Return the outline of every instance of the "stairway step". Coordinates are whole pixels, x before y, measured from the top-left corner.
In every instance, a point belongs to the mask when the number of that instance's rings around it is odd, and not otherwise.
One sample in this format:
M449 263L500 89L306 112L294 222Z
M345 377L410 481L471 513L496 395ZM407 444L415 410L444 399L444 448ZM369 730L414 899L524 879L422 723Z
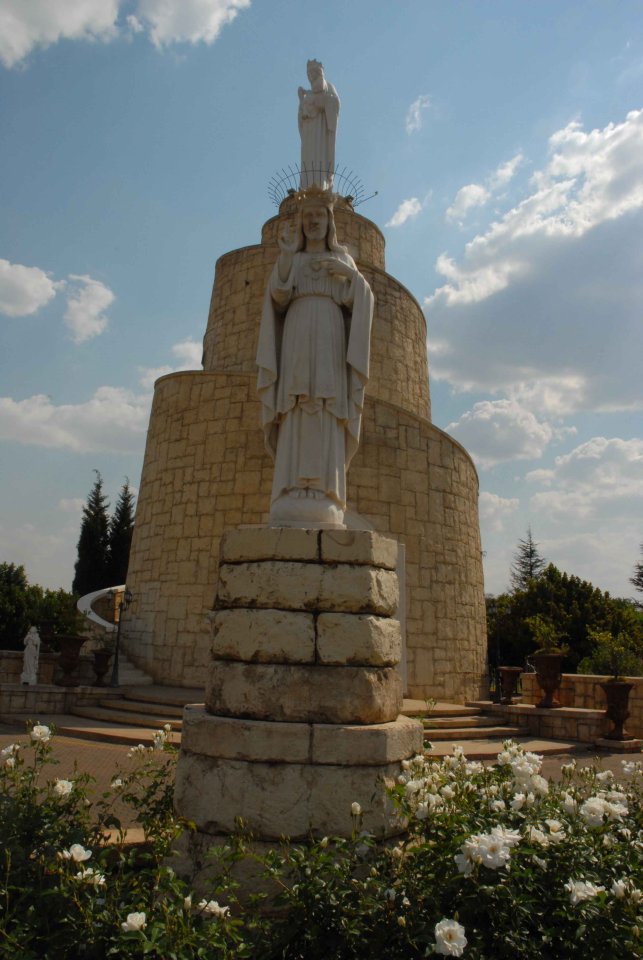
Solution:
M182 721L171 717L160 715L149 715L138 714L134 717L131 712L111 707L106 707L78 705L71 712L77 716L112 723L156 729L160 729L167 723L171 724L173 730L181 730Z
M477 716L448 718L438 717L428 717L422 718L423 725L425 730L430 731L434 729L460 729L492 727L498 725L498 718L486 715Z
M116 702L105 700L100 701L100 707L105 707L109 709L116 709L134 714L138 717L139 714L146 716L150 715L181 719L183 712L183 708L172 704L167 704L155 702L137 700L133 700L129 698L122 697Z
M434 702L416 699L411 699L405 698L403 702L402 714L406 716L427 718L436 717L461 717L478 715L481 711L477 706L444 702Z
M546 756L572 755L576 752L584 753L588 745L577 741L566 741L544 740L521 736L516 736L511 738L517 742L527 751ZM486 760L495 759L502 748L502 744L495 740L471 740L461 739L457 741L457 745L462 748L465 756L472 760ZM453 743L445 741L432 744L430 751L426 749L425 756L438 759L453 754Z
M119 680L122 682L126 682L129 684L139 683L144 685L153 684L154 682L152 677L138 668L131 665L123 666L119 664Z
M205 698L204 688L163 687L155 684L151 687L147 686L139 688L134 686L122 691L124 697L129 700L135 700L160 705L171 705L182 707L189 703L203 703Z
M126 726L95 719L85 718L76 715L66 714L52 716L49 723L55 725L56 736L72 737L76 739L121 744L131 747L141 744L149 746L153 744L153 729L132 725ZM174 746L179 747L181 740L180 730L169 734L169 742Z
M520 728L515 726L485 726L487 727L473 728L431 729L425 731L425 738L430 741L445 741L451 743L459 742L463 740L473 740L482 739L489 740L493 738L497 740L499 750L503 740L515 737L521 733Z

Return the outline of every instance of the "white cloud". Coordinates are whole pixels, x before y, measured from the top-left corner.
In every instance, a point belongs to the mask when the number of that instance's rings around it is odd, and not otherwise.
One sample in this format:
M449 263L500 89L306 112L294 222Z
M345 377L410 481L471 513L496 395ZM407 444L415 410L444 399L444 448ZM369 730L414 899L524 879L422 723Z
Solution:
M51 280L50 276L38 267L29 267L18 264L13 264L6 260L0 258L0 313L13 317L26 316L34 313L49 302L56 295L56 283Z
M201 365L203 348L201 343L188 338L172 346L171 350L173 354L181 364L177 369L200 369Z
M202 351L202 344L188 338L171 346L171 352L178 362L176 366L164 365L153 368L139 367L140 382L144 389L151 390L156 380L160 377L176 371L201 369Z
M433 362L434 377L447 380L457 389L507 393L524 404L552 413L586 410L608 411L641 409L643 400L640 384L640 358L643 353L643 327L639 319L643 292L640 253L643 230L643 112L631 111L624 121L585 133L575 122L551 136L549 164L533 176L525 196L500 219L469 241L459 262L443 253L435 267L448 281L426 299L430 351L433 338L440 346Z
M0 397L0 440L57 449L65 449L81 453L91 452L138 453L142 451L148 424L153 382L158 376L179 370L200 368L201 347L190 337L173 345L171 351L179 364L154 369L142 368L141 381L145 391L139 394L121 387L100 386L89 400L75 404L55 404L50 397L38 394L19 401L9 397ZM74 512L78 501L73 498L63 498L59 503L60 510Z
M29 582L53 589L63 588L70 589L73 573L78 535L78 528L74 517L74 525L65 526L54 533L44 530L42 525L29 522L4 525L0 525L0 556L15 564L24 566Z
M61 498L58 502L58 507L62 512L76 515L80 515L86 502L81 498Z
M130 31L134 34L140 33L144 31L144 26L138 19L135 15L128 15L126 18L126 24Z
M504 461L540 458L551 441L557 437L558 431L550 423L538 420L534 414L515 400L479 401L457 421L449 424L447 429L471 454L481 467L491 467Z
M568 454L557 457L553 469L532 471L526 479L547 487L545 491L537 493L530 499L533 509L545 511L552 517L586 521L596 516L606 519L609 515L643 518L643 440L595 437L577 447Z
M421 129L423 122L423 112L429 108L431 101L430 96L425 94L417 97L417 99L412 103L408 109L405 122L405 126L407 134L411 134Z
M466 185L459 189L453 203L446 211L446 216L448 220L456 220L460 221L469 209L476 206L481 206L487 203L491 195L485 187L480 184L471 183Z
M500 164L488 180L488 185L491 191L495 191L506 185L514 176L518 168L522 163L524 159L523 154L519 152L508 161Z
M67 296L67 307L64 317L65 323L71 332L74 343L80 343L99 335L105 330L108 320L104 312L115 299L113 292L101 282L86 275L70 275L69 279L72 287Z
M98 388L92 397L84 403L55 405L48 396L36 395L17 402L9 397L0 398L0 440L51 448L66 449L78 452L138 452L142 450L149 417L150 394L138 395L122 388L104 386Z
M118 23L119 13L132 5L122 0L0 0L0 61L7 69L20 65L35 48L45 48L61 40L110 41L120 36L131 37L146 30L152 43L159 49L178 42L212 44L218 37L223 27L234 19L239 11L249 7L252 0L137 0L134 12L126 14L124 22Z
M507 184L513 177L517 169L524 159L522 154L518 153L508 161L503 163L487 178L486 185L475 183L468 184L459 189L451 206L446 209L446 220L461 222L471 208L485 206L494 193Z
M503 531L506 519L514 513L518 509L519 503L519 498L504 498L496 494L486 491L481 491L479 498L479 514L482 527L497 532Z
M397 227L402 225L409 220L417 216L422 210L422 203L418 198L415 197L402 201L389 221L384 225L388 227Z
M137 11L137 21L148 28L151 40L158 49L176 42L183 42L212 44L218 37L223 27L234 20L239 11L249 7L251 0L138 0Z
M22 62L35 47L46 47L62 39L107 40L115 37L119 0L2 0L0 7L0 62L9 69Z

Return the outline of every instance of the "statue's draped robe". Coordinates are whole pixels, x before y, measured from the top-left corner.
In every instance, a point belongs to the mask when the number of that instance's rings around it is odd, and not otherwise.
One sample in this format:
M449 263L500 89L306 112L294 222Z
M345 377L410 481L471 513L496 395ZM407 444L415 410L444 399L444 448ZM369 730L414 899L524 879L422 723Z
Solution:
M262 405L262 419L266 446L275 463L272 503L286 491L309 488L326 495L344 509L346 505L346 470L358 446L365 389L369 373L369 351L374 296L365 280L357 271L351 281L331 276L321 264L322 259L337 258L357 269L349 255L342 252L316 254L296 253L287 279L282 282L275 264L265 295L257 353L258 391Z
M332 188L332 176L335 165L335 147L336 133L340 104L339 98L333 85L324 80L324 90L317 93L312 91L305 91L299 107L298 122L301 141L301 167L300 184L301 190L315 183L325 189Z

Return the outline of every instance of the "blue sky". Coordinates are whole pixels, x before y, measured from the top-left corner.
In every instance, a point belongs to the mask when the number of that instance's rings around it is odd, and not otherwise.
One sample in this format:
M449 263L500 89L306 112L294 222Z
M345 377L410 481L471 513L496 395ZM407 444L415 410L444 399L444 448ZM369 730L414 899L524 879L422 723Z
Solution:
M0 0L0 560L24 564L31 582L70 587L82 505L99 468L113 503L124 477L139 481L153 380L164 371L198 366L216 258L231 249L258 241L261 224L274 213L266 185L274 171L298 160L297 97L308 57L321 59L342 101L336 158L360 175L367 193L379 192L358 211L378 223L387 239L387 268L426 306L434 422L467 446L479 466L486 589L498 593L506 587L512 552L529 524L545 558L621 596L633 595L629 581L643 535L643 6L638 3L397 0L312 3L278 0Z

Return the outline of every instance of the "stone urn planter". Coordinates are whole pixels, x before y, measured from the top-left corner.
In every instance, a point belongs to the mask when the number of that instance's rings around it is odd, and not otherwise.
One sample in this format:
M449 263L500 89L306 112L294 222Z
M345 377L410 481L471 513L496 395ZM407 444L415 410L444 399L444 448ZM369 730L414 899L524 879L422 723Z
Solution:
M613 679L602 683L600 685L605 694L607 703L606 716L613 723L613 728L607 735L607 739L620 741L634 739L624 729L624 724L629 715L629 695L635 684L625 681Z
M83 636L73 635L57 635L54 640L60 651L58 662L62 670L62 675L55 681L57 685L64 686L78 686L80 682L76 675L78 669L80 658L80 650L88 638Z
M104 679L109 667L112 656L111 650L102 648L96 649L93 653L95 680L94 685L99 687L106 686Z
M499 666L500 681L501 703L506 704L512 704L517 685L522 672L522 668L514 666Z
M530 657L536 672L537 681L544 695L542 699L536 704L537 708L559 708L561 704L555 695L560 687L562 680L561 664L564 657L563 653L549 652L538 652Z

